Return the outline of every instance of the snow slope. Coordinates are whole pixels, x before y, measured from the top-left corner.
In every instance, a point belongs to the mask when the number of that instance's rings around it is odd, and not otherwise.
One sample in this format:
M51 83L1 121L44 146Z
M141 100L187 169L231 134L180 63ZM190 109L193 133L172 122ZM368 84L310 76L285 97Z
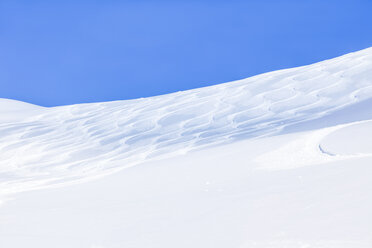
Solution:
M372 47L361 51L311 65L268 73L242 80L214 86L143 99L45 108L5 99L0 99L0 202L0 247L277 247L372 247L372 183L369 177L372 171Z

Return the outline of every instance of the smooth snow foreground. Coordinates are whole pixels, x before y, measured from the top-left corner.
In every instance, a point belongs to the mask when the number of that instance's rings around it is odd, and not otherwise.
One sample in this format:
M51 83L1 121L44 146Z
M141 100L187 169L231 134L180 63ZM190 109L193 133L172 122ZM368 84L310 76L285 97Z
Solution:
M223 247L232 248L269 247L320 248L372 247L372 47L358 52L308 66L272 72L229 83L161 96L134 100L45 108L12 100L0 99L0 247L76 247L80 248L181 247Z

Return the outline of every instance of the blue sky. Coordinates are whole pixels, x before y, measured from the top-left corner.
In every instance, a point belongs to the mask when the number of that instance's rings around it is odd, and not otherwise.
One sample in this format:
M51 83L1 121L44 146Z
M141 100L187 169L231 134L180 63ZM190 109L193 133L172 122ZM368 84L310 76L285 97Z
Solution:
M372 0L336 1L320 1L316 0L292 1L277 0L229 1L216 0L212 1L140 1L89 0L39 1L0 0L0 97L16 99L46 106L52 106L78 103L117 100L151 96L216 84L243 78L274 70L308 64L372 46Z

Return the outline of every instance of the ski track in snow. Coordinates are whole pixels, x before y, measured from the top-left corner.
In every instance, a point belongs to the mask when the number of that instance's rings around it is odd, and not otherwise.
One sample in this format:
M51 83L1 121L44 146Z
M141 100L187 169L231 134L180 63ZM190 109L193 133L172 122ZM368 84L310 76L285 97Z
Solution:
M360 125L366 125L372 131L372 121L366 120L331 127L304 133L300 135L294 140L276 150L263 154L254 160L260 165L260 169L275 170L292 169L305 166L321 164L350 159L372 157L372 151L369 142L361 144L356 150L369 149L371 152L350 154L346 153L335 153L332 149L336 144L342 142L337 146L345 146L349 151L350 149L349 139L345 139L345 137L337 137L333 140L329 138L334 134L338 135L337 131L342 131L340 135L344 134L345 129L350 128L352 132L356 133L356 130L360 129ZM364 137L368 137L371 132L363 132ZM361 139L356 138L356 142L361 143ZM331 147L330 151L328 147Z
M86 104L47 108L22 104L7 117L7 106L13 106L15 101L0 100L0 164L0 193L10 193L77 181L103 175L153 159L158 159L214 145L227 143L243 139L260 137L278 134L286 126L324 116L343 107L372 97L372 47L361 51L311 65L272 72L233 82L160 96L133 100ZM315 135L311 133L308 139L304 139L305 144L293 143L279 151L274 151L269 158L283 156L283 151L293 154L291 163L286 157L287 168L292 168L294 161L300 159L301 166L311 162L320 162L335 159L319 150L319 145L322 138L334 129L319 130ZM22 109L27 106L27 110Z

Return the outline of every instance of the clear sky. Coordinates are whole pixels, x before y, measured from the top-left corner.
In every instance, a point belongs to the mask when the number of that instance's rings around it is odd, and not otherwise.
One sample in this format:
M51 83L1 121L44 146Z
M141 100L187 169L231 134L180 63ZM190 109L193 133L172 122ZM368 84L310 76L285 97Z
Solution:
M72 0L23 0L0 0L0 97L16 99L46 106L52 106L78 103L117 100L151 96L226 82L274 70L308 64L372 46L372 0L301 0L273 0L269 1L261 0L246 1L222 0L199 1L193 0L178 1Z

